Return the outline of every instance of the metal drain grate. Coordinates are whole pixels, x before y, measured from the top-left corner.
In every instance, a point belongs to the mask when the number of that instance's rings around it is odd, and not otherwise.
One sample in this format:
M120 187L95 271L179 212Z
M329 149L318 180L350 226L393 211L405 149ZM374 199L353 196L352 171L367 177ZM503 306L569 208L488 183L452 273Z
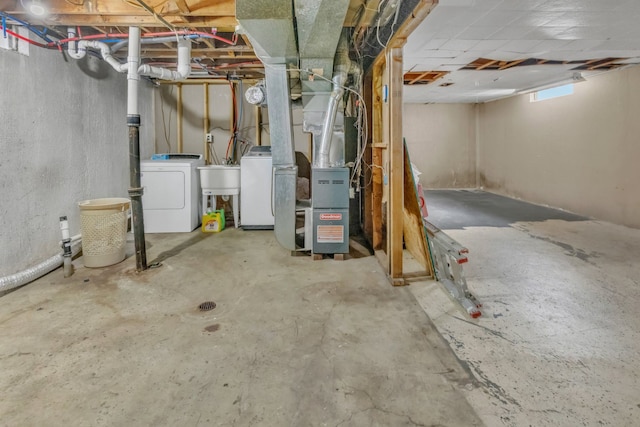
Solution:
M198 307L200 311L208 311L212 310L216 307L216 303L212 301L207 301L202 303L198 306Z

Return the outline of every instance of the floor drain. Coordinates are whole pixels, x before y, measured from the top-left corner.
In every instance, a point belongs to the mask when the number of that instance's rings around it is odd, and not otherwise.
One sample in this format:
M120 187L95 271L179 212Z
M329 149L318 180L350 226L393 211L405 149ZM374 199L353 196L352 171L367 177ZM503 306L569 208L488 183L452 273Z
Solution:
M208 311L212 310L216 307L216 303L212 301L208 301L200 304L198 307L200 311Z

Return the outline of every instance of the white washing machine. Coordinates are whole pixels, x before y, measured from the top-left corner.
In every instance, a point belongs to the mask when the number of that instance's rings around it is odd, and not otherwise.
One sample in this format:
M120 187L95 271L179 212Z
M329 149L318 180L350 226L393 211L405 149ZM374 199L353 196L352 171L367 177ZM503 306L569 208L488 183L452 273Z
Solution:
M272 158L270 146L254 146L241 159L241 176L240 183L241 187L240 196L240 220L241 226L245 229L272 229L274 225L274 217L271 204L272 190Z
M203 156L198 154L164 154L153 156L151 160L141 161L141 184L144 190L142 199L145 233L191 232L200 224L201 216L201 207L198 166L204 166Z

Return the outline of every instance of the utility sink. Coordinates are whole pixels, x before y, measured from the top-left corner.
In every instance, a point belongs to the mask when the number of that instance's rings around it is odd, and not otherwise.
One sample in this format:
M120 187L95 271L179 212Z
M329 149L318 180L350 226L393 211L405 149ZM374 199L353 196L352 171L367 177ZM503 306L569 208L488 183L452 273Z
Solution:
M203 190L240 190L240 166L211 165L199 167L197 168L200 172L200 183Z

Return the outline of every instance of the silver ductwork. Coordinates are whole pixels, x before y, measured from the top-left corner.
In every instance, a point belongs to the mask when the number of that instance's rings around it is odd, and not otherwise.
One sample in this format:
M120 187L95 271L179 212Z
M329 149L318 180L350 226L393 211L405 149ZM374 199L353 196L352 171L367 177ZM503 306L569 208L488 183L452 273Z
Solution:
M336 114L344 93L344 89L349 73L352 72L352 68L357 69L352 63L349 57L349 51L346 33L343 32L338 48L335 55L335 63L334 74L332 79L333 89L329 97L329 100L323 123L321 137L317 151L317 155L314 162L314 167L327 168L331 166L330 161L331 142L333 137Z
M236 0L236 16L243 32L248 36L257 55L265 66L265 71L272 157L274 170L273 208L275 217L274 232L280 244L289 250L295 250L296 192L297 171L292 126L291 97L291 70L298 71L301 82L305 121L313 128L315 142L323 126L332 130L336 111L342 94L331 96L334 85L330 81L334 71L334 59L341 32L334 29L342 28L348 7L348 2L341 0ZM331 122L324 126L322 122L327 113L330 101L334 104ZM337 86L341 88L346 80L346 74L340 78ZM332 145L330 135L326 146ZM348 49L346 55L348 61Z

